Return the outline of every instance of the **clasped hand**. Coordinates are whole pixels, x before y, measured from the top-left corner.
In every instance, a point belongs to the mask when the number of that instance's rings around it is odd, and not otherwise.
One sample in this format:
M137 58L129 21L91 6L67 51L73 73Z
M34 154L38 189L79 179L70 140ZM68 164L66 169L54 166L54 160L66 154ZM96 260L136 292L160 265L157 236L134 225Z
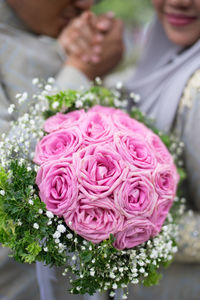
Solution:
M115 68L119 63L123 55L124 46L123 43L123 26L121 21L115 18L112 12L99 16L95 16L92 12L88 11L76 18L63 30L58 38L58 40L65 50L67 54L66 64L75 67L86 75L89 79L94 80L98 76L105 76Z

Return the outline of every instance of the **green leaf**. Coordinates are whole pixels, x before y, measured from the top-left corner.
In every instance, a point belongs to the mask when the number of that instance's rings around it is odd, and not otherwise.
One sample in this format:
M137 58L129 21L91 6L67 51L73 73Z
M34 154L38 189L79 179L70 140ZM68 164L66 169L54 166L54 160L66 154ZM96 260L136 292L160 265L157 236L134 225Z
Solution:
M8 174L7 176L6 172L2 166L0 164L0 189L4 189L3 190L6 188L6 184L8 179Z
M155 285L157 285L162 278L162 274L158 273L154 268L152 271L151 270L147 278L144 279L143 284L144 286L149 287Z
M80 253L80 256L84 263L85 262L86 263L91 261L92 257L92 252L90 251L84 251Z
M32 254L36 256L40 253L41 249L40 245L36 242L31 243L27 248L26 248L30 254Z

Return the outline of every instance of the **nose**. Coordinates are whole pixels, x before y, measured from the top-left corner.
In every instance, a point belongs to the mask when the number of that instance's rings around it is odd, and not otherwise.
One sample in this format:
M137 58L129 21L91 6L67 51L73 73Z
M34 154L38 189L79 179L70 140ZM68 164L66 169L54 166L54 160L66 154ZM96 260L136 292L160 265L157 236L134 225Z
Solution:
M93 4L94 1L92 0L76 0L75 5L76 7L82 10L86 10L90 9Z

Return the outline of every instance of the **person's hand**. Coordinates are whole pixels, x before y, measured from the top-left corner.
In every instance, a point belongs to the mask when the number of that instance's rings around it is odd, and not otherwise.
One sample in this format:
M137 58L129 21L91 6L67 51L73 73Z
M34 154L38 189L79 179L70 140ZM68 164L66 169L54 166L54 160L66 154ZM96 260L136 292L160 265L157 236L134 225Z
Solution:
M69 53L68 59L66 63L68 65L70 65L78 69L84 73L87 77L93 80L98 76L105 76L117 66L121 59L123 55L124 46L123 41L123 26L120 20L113 19L111 29L103 33L103 38L96 49L99 53L94 53L95 47L98 45L92 46L88 46L94 43L87 40L86 44L85 49L81 48L81 51L79 47L78 41L74 40L73 47L79 48L81 55L77 52ZM98 30L95 31L98 32Z
M97 17L91 12L87 11L77 18L72 21L61 33L58 40L65 50L68 55L71 56L73 55L81 58L85 62L89 62L95 63L99 62L99 55L101 51L101 45L104 39L104 34L108 32L111 28L113 24L114 14L110 12L101 16ZM90 53L90 56L87 54Z

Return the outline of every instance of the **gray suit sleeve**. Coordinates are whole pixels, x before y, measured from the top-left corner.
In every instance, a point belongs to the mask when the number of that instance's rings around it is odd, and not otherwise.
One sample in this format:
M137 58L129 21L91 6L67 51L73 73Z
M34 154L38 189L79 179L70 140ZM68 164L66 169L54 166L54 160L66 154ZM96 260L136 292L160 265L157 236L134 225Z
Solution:
M88 78L82 72L75 68L71 66L64 66L60 71L56 77L56 85L60 90L73 89L80 89L81 85L82 86L87 89L88 88L90 87L90 82Z

